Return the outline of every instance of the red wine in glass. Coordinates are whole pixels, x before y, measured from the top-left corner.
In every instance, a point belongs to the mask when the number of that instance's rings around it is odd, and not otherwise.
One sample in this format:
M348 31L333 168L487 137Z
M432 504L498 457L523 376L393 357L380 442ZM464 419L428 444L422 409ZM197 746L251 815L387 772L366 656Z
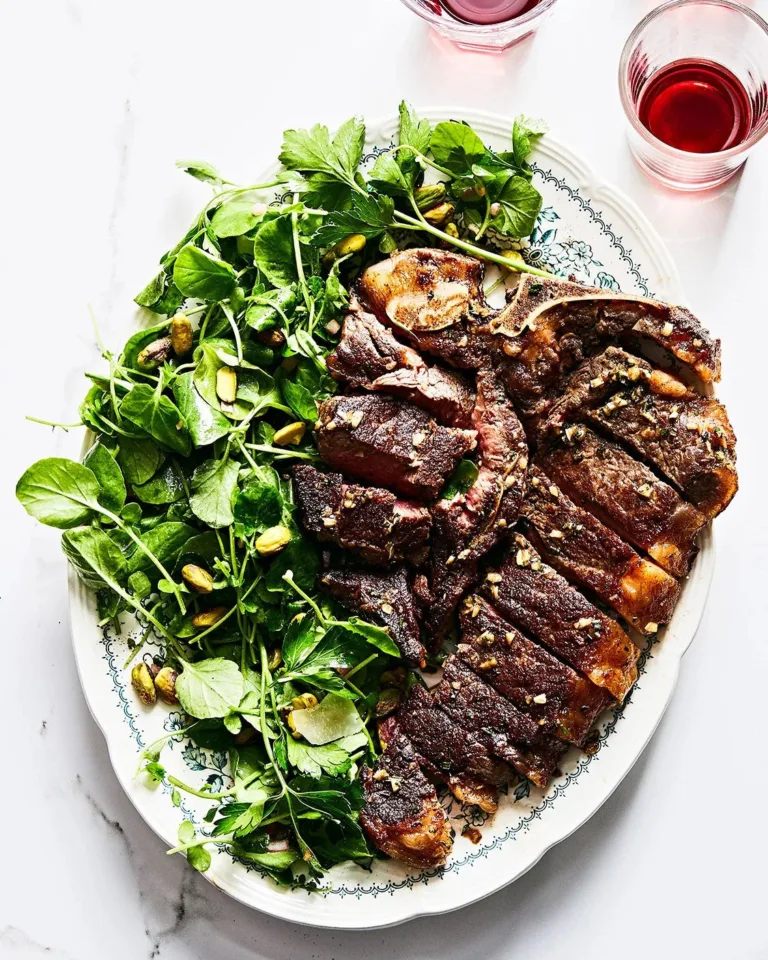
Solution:
M745 87L731 71L716 62L700 59L684 59L670 63L653 74L641 94L638 106L638 118L654 136L671 146L687 152L700 153L716 153L738 145L746 139L752 126L752 107Z
M538 4L540 0L441 0L445 9L459 19L470 23L486 25L506 22L533 8Z

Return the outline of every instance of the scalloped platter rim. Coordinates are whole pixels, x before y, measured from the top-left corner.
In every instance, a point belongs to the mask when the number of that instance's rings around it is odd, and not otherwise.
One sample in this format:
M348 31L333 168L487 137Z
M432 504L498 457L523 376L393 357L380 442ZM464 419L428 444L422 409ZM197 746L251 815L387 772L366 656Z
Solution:
M476 810L456 808L445 800L456 831L456 846L444 870L416 873L393 861L375 861L371 872L351 864L335 868L328 876L328 887L317 893L279 888L274 882L220 849L206 876L215 885L238 900L261 911L297 923L337 929L373 929L456 910L500 890L529 870L550 848L573 833L608 799L639 757L661 719L676 685L681 659L693 639L702 616L714 568L714 542L711 526L700 539L701 549L673 619L658 641L643 655L639 680L622 708L608 713L601 721L596 752L589 755L571 751L562 765L562 774L543 792L524 786L502 801L498 814L488 822ZM535 183L544 195L544 207L536 231L521 248L531 262L595 285L681 302L685 301L673 261L659 236L638 208L550 135L542 140L534 156ZM163 706L147 712L134 699L123 663L129 650L125 638L103 633L97 626L94 599L70 570L70 621L76 662L87 703L106 740L116 777L142 817L172 847L182 817L200 821L209 804L191 798L175 808L168 787L151 790L134 778L140 749L157 737L181 726L181 714ZM172 739L162 758L169 770L200 783L226 781L226 757ZM458 116L470 122L492 148L508 142L512 121L476 110L435 108L420 111L433 122ZM367 127L367 161L391 143L399 122L394 115ZM463 826L480 828L481 840L475 845L461 833Z

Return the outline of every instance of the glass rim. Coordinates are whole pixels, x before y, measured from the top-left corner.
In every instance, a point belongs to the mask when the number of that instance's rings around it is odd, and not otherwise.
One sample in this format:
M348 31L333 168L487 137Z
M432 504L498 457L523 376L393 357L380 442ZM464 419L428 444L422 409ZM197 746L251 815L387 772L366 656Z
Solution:
M669 0L645 16L637 25L629 36L622 51L619 66L619 82L621 103L625 113L634 130L649 144L673 157L686 159L705 158L710 160L714 158L730 159L748 151L768 133L768 110L761 121L744 141L728 149L712 152L693 153L674 147L658 138L640 122L637 110L630 95L627 78L630 58L637 46L641 35L649 24L668 11L673 9L704 4L714 7L729 9L752 20L758 28L762 30L768 43L768 22L753 10L734 0Z
M456 35L465 35L469 38L476 38L483 34L490 36L510 28L531 23L551 8L558 0L542 0L532 9L509 20L488 24L476 24L461 20L446 11L447 19L429 11L427 4L428 0L400 0L403 4L427 22L436 26L449 23L451 30L455 31Z

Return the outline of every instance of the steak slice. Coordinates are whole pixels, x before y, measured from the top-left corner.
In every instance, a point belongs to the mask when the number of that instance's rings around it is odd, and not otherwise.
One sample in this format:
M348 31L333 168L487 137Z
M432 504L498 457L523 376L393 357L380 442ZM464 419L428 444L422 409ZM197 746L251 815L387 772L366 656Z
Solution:
M434 695L435 701L453 721L477 738L490 753L505 761L538 786L544 787L567 749L566 744L549 736L536 721L522 712L483 681L454 655L450 655L445 662L443 679L436 689Z
M348 484L340 473L324 473L309 465L294 466L292 473L294 488L304 527L324 542L330 542L356 553L369 563L383 565L406 559L416 564L424 560L428 547L432 516L426 507L414 501L402 500L386 489Z
M445 329L467 318L476 305L485 305L482 290L484 266L480 260L445 250L425 248L402 251L367 268L360 279L359 290L364 300L383 322L414 333L435 331Z
M656 633L659 625L669 622L681 588L676 580L655 564L642 558L627 544L592 515L575 504L544 474L535 466L531 470L528 494L522 508L522 514L528 523L529 538L545 560L569 579L588 589L638 629L648 634Z
M522 399L541 394L545 388L587 356L604 347L606 343L619 339L630 344L643 339L652 341L695 372L705 382L720 380L720 341L712 338L692 313L684 308L608 290L599 290L564 280L540 280L529 275L522 278L513 301L490 322L490 328L508 338L503 348L510 359L509 374L513 395Z
M321 582L341 605L354 613L359 613L387 630L403 656L412 664L423 668L426 664L426 652L421 642L417 609L404 566L387 573L349 569L332 569L323 574Z
M374 394L335 396L321 404L316 428L318 448L323 459L333 467L356 478L383 485L404 496L425 500L434 499L462 456L474 448L476 440L474 431L440 426L423 411L407 402Z
M373 769L366 767L361 775L365 803L360 815L361 826L378 849L390 856L418 869L434 868L443 865L452 848L453 837L445 812L440 804L434 787L419 769L418 759L412 744L405 736L400 735L391 742Z
M489 813L494 813L498 805L497 787L510 782L512 773L507 764L495 758L477 738L452 721L444 711L438 708L432 696L419 684L413 686L398 713L384 721L379 732L386 742L399 733L404 733L413 744L419 757L419 763L430 776L444 782L460 802L476 804Z
M595 720L614 700L609 691L576 672L573 668L522 634L483 597L475 595L466 598L460 614L462 642L456 651L459 658L536 723L540 728L569 743L583 744ZM583 656L576 656L583 663L588 663Z
M508 533L518 517L524 496L528 462L528 450L523 428L508 398L500 374L484 369L477 375L477 400L472 419L479 441L478 475L472 487L465 493L436 503L432 508L434 537L432 544L431 587L434 600L429 612L428 621L430 632L438 645L451 626L457 605L466 589L476 581L478 560Z
M511 551L497 571L497 582L485 581L482 591L492 599L501 615L564 660L621 702L637 678L637 663L640 651L616 621L600 610L553 569L545 564L530 542L518 533Z
M724 407L714 398L700 395L688 389L681 380L618 348L612 347L579 368L566 382L561 399L551 404L542 420L541 433L561 433L570 420L585 419L629 447L673 483L700 512L710 519L724 510L737 491L735 436Z
M355 305L345 319L339 344L327 360L327 366L333 377L357 388L386 393L407 400L430 413L437 421L446 425L466 428L471 425L471 415L475 399L473 390L459 374L436 367L429 367L415 350L399 342L388 328L382 325L376 317Z
M617 443L602 438L585 426L574 432L570 441L556 441L540 448L535 462L577 503L588 510L614 530L619 536L645 551L666 571L678 577L686 576L698 551L695 541L698 531L707 523L707 519L647 467L633 458Z

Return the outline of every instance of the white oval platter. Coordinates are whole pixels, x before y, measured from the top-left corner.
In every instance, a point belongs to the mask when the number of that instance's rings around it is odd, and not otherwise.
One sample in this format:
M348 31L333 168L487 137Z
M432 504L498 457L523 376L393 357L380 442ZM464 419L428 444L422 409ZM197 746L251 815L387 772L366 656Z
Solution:
M224 849L217 852L206 876L213 884L249 906L287 920L320 927L362 929L394 925L416 917L453 911L493 893L523 875L554 845L569 836L603 804L632 767L655 730L674 691L682 657L694 637L704 609L714 566L714 547L711 529L700 538L701 550L670 625L642 659L639 680L623 708L603 716L595 752L589 755L573 750L562 765L562 775L545 791L523 788L503 799L497 816L489 820L475 810L452 807L457 842L444 870L417 873L393 861L375 861L370 872L354 865L336 867L327 877L328 888L316 893L281 888L253 868L234 861ZM658 235L636 205L603 181L552 136L546 136L536 151L534 182L545 198L539 225L524 250L528 259L549 269L592 284L679 302L684 300L674 264ZM129 651L125 636L117 637L97 627L94 599L72 572L70 576L71 626L75 654L86 700L104 735L118 780L149 826L172 847L183 817L200 822L210 803L187 795L178 809L165 785L153 791L134 777L141 748L165 733L182 727L181 713L159 705L150 711L142 707L133 694L124 664ZM227 783L226 757L173 739L161 758L168 770L190 784ZM432 122L455 117L469 121L493 149L508 149L512 121L471 110L421 110ZM368 126L368 161L390 144L398 131L396 116ZM482 838L476 845L460 834L464 824L478 825Z

